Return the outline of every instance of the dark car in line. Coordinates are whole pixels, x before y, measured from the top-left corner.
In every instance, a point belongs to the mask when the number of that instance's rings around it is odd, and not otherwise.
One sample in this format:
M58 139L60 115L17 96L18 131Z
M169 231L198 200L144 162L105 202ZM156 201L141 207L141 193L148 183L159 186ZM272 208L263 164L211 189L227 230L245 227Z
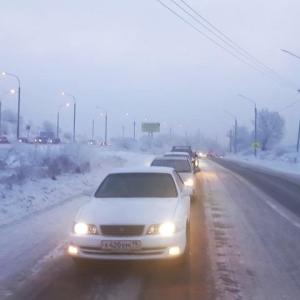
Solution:
M44 137L36 137L34 140L35 143L40 144L47 144L48 142L48 138Z
M9 144L10 143L6 136L1 136L0 139L0 144Z

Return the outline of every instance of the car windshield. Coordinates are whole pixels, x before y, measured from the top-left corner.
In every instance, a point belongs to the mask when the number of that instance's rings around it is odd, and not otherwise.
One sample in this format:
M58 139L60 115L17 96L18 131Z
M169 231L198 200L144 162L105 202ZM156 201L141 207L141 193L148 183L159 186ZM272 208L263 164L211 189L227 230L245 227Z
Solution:
M170 151L173 152L179 152L186 153L191 156L192 155L192 151L187 149L174 149Z
M174 168L176 172L192 172L191 167L188 161L188 160L179 160L173 159L175 160L167 159L155 159L151 164L151 166L159 166L170 167Z
M111 174L106 177L99 187L95 194L95 198L124 198L137 198L135 197L144 198L164 198L177 197L178 195L176 187L173 178L170 174L150 173L120 173L118 174Z

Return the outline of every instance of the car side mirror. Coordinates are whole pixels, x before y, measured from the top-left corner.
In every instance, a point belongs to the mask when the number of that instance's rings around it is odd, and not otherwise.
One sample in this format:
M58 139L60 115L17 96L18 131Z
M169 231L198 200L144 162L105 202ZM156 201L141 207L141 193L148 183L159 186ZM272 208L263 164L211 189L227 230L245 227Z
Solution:
M86 196L90 197L93 196L94 190L90 190L92 189L88 190L84 190L83 192L83 195Z
M192 188L184 186L182 191L182 195L185 196L189 196L193 195L194 192Z

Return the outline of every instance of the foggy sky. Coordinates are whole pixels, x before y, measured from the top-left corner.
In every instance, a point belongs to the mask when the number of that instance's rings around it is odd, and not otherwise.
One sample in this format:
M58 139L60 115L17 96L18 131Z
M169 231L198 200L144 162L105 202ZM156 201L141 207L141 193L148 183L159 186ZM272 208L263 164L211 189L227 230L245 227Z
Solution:
M170 126L173 132L193 134L198 131L224 142L226 133L234 123L234 118L223 110L229 111L237 117L238 125L244 125L253 130L254 109L253 104L241 98L237 94L242 94L256 102L258 109L266 108L278 111L300 98L295 87L288 87L268 78L239 61L198 33L174 15L155 0L103 1L54 0L50 1L28 0L9 0L1 3L0 34L0 69L19 76L21 83L21 114L27 123L31 121L40 127L45 119L55 124L58 107L67 102L73 103L72 98L61 96L61 90L74 95L77 103L77 114L76 133L91 136L92 120L95 119L95 135L104 138L104 118L98 115L104 111L95 107L104 107L108 114L109 137L121 136L123 125L125 129L125 136L132 136L134 117L138 126L146 117L148 121L160 122L162 131L168 133ZM299 0L250 0L206 1L186 0L188 4L236 43L266 65L287 79L299 85L300 60L280 50L285 49L300 56L299 19L300 4ZM300 103L279 113L286 119L286 143L295 144L300 115ZM64 108L60 110L61 126L64 131L72 132L73 113L72 108ZM0 76L0 94L17 86L17 81L13 77ZM2 109L17 110L17 97L7 95L3 98ZM170 0L161 0L177 12L179 11ZM188 20L196 25L192 19L180 12ZM215 38L199 25L200 30ZM21 134L25 132L25 128L20 128ZM125 117L127 112L132 117Z

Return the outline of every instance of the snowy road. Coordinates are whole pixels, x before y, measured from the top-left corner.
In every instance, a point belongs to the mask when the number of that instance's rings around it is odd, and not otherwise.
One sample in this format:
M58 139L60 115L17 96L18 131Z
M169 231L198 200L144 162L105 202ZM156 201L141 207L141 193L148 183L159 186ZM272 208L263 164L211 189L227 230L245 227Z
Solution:
M78 207L88 200L84 197L78 197L73 200L35 215L20 222L0 229L0 299L131 299L163 299L246 300L251 299L256 300L299 299L300 291L300 220L298 214L278 202L277 194L269 196L266 190L262 191L254 180L250 183L241 177L207 159L201 161L202 172L197 175L198 179L197 186L198 198L192 205L190 264L180 274L168 264L156 263L136 263L128 262L96 263L90 269L78 272L65 252L68 231L74 215ZM268 185L274 185L281 190L286 203L293 197L292 191L279 187L280 183L272 178L264 183L263 188L272 191L276 188ZM263 183L262 178L257 176L256 180ZM250 173L244 168L243 175Z
M283 204L290 208L290 203L294 204L293 208L299 207L299 184L293 178L286 182L287 175L281 179L279 174L266 175L238 165L219 160L220 164L232 169L242 175L237 175L209 161L204 169L205 202L210 243L210 256L212 260L212 267L216 289L216 299L228 300L238 299L272 300L287 299L294 300L299 299L300 291L300 234L298 209L290 210L280 204ZM251 181L253 185L241 177L243 176Z

